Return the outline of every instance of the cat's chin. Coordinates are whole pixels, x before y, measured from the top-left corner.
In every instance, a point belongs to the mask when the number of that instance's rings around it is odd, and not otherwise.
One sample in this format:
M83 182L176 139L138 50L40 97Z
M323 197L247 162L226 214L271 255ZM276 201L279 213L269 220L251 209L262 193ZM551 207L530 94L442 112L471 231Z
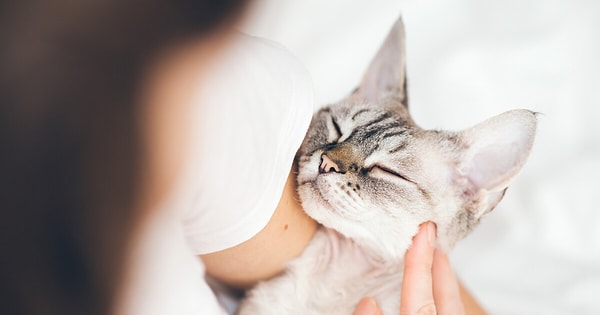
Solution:
M298 186L297 190L301 200L303 208L307 214L318 222L335 230L337 230L335 226L331 226L330 222L334 221L341 215L336 213L337 209L333 207L323 194L317 184L313 181L302 184Z
M373 235L368 230L364 224L363 218L357 217L353 211L349 211L338 204L332 204L330 200L332 193L324 194L323 191L327 191L332 187L323 187L329 185L328 182L322 179L310 182L299 185L297 189L304 209L307 214L322 225L338 232L348 238L357 240L372 239Z
M371 225L363 218L355 218L351 219L349 213L341 210L339 206L334 205L329 202L322 192L320 185L314 181L301 184L297 189L302 201L303 208L307 214L326 228L334 231L342 237L352 240L357 246L361 248L374 259L379 259L392 264L403 259L405 251L410 244L410 241L418 226L415 228L413 233L411 228L400 231L396 230L386 232L369 229ZM381 232L388 235L378 235L377 232Z

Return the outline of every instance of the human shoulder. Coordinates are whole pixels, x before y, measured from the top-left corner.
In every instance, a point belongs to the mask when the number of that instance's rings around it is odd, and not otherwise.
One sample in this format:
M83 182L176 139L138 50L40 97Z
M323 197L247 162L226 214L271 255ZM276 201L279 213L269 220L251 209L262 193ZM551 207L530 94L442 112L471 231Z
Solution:
M235 246L251 238L264 228L276 209L296 153L308 128L313 110L312 82L307 71L295 57L281 46L269 41L241 34L239 39L221 59L209 78L200 87L198 110L195 119L194 146L197 153L190 160L190 173L195 174L190 183L194 191L189 210L185 217L186 234L195 253L204 254Z

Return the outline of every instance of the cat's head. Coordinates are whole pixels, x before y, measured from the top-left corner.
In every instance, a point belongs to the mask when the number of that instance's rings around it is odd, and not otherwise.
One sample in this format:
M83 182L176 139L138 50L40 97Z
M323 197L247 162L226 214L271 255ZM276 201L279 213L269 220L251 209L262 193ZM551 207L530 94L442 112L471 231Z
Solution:
M413 122L408 112L406 88L404 34L402 22L398 20L377 54L356 91L340 102L323 108L315 114L305 140L298 153L298 191L305 209L309 215L324 225L387 257L402 257L421 223L431 220L437 224L439 245L447 250L474 228L483 216L494 208L502 198L506 189L525 163L533 143L536 126L535 114L527 110L513 110L494 117L466 130L455 132L422 129Z

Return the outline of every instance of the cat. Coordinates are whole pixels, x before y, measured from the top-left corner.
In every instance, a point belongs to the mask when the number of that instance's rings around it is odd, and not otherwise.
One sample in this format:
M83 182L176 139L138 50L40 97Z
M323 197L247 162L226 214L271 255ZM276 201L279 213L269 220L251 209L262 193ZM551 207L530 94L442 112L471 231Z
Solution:
M466 130L455 132L420 129L409 116L406 79L404 25L399 18L369 67L358 88L341 102L323 108L315 113L306 137L297 154L297 190L306 213L320 223L318 231L301 256L291 261L282 275L259 284L248 293L239 310L239 314L351 314L362 297L373 297L385 314L398 314L404 255L421 223L432 220L437 226L437 246L447 251L474 228L483 216L493 210L526 161L532 147L536 129L536 114L528 110L512 110L494 117Z

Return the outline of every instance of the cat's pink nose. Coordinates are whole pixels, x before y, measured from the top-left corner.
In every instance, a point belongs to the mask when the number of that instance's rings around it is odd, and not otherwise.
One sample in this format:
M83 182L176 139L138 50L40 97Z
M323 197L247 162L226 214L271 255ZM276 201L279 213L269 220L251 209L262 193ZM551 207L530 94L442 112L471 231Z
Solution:
M323 173L335 172L339 174L340 170L337 164L326 155L324 153L321 157L320 172Z

